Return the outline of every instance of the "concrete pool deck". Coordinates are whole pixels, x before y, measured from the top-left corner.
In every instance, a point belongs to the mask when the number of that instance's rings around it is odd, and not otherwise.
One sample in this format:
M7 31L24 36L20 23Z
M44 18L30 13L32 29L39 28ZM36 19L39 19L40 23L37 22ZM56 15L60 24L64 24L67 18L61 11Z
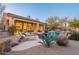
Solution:
M69 40L69 46L65 47L59 46L56 44L55 44L50 48L46 48L45 46L41 45L36 46L26 49L22 51L12 51L6 54L9 55L79 55L79 41L77 41ZM32 42L32 44L33 44L33 43Z
M21 43L18 45L12 48L12 51L22 51L36 46L41 45L42 44L38 43L40 41L36 40L32 40L34 41L28 41Z

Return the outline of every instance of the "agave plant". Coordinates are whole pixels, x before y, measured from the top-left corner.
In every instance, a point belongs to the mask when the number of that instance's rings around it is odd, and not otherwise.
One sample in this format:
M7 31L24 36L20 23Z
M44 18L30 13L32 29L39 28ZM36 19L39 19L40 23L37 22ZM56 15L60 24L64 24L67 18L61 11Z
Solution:
M44 33L39 35L39 38L42 39L43 42L46 47L51 47L51 43L52 41L56 41L59 34L56 32L49 32L45 31Z

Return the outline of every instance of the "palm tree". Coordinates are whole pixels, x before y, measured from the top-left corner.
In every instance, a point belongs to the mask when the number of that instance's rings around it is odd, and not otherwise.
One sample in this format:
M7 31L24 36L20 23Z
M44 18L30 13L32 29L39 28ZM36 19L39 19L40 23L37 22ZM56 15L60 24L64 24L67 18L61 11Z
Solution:
M35 21L39 21L39 18L36 18Z

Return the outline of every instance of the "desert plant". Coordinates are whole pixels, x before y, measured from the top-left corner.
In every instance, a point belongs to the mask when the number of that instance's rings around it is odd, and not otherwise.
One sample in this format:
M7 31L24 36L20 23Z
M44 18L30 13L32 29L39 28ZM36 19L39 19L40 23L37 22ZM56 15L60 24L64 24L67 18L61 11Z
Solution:
M73 20L69 22L69 26L73 28L79 28L79 20L75 18Z
M41 40L42 38L43 43L46 47L50 47L51 45L50 46L51 41L48 36L49 36L47 31L45 31L45 33L38 35Z
M68 39L67 34L65 34L63 33L62 35L62 32L59 36L57 41L55 42L60 46L67 46L68 44Z
M58 20L60 18L56 16L53 17L52 16L48 17L48 19L46 21L47 26L48 30L53 30L57 28L58 28L58 27L60 24Z
M13 26L10 26L8 30L11 35L15 35L14 34L16 31L16 26L12 25Z
M56 41L58 36L60 33L56 32L48 32L46 30L43 34L39 35L39 38L42 39L43 42L46 47L51 47L52 43L52 41Z
M64 39L58 39L56 43L60 46L67 46L68 45L68 41L65 37Z
M11 40L9 38L8 40L4 42L5 47L4 48L4 52L10 52L11 50Z
M79 41L79 32L73 32L69 38L69 39L74 40L75 40Z

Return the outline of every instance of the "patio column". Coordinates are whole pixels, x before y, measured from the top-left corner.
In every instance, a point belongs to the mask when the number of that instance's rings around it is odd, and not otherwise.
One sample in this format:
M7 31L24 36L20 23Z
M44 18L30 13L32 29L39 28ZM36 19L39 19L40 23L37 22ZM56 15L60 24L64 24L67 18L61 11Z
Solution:
M37 33L39 29L39 23L37 23Z

